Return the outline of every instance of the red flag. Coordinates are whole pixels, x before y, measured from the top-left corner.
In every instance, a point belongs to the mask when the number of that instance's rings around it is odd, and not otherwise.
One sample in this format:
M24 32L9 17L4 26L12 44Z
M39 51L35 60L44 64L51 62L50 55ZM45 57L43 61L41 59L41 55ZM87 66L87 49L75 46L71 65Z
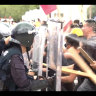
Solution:
M56 10L56 5L40 5L42 8L45 14L47 15L53 11Z
M71 20L64 26L63 31L63 32L67 30L70 25L72 24L72 20Z

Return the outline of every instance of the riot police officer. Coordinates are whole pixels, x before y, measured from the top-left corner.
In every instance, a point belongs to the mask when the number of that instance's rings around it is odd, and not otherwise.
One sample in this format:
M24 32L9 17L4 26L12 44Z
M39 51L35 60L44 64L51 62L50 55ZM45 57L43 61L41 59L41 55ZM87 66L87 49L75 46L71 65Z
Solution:
M37 32L33 32L34 28L32 25L26 22L21 22L19 23L18 23L16 27L12 30L12 35L10 36L14 39L11 39L10 45L10 49L9 47L8 50L11 49L13 49L8 53L16 51L16 53L15 54L11 56L10 60L10 64L8 70L9 70L7 74L10 74L9 78L8 76L6 83L5 81L5 90L14 91L16 90L21 91L32 91L40 89L45 88L49 85L50 85L50 82L52 79L35 80L34 81L33 77L28 75L25 69L24 62L22 55L23 53L27 51L27 53L30 49L33 42L34 36L36 35L35 33ZM10 79L10 82L7 81ZM15 87L12 87L13 86Z
M8 45L11 38L10 34L11 36L10 31L10 30L8 26L7 26L3 23L0 22L0 56L2 52L2 50L6 47L4 46Z

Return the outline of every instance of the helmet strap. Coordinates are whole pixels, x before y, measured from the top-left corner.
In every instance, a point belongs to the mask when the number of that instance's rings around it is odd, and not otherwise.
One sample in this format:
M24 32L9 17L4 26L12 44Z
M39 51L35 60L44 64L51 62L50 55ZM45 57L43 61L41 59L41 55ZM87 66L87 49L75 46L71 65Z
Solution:
M31 66L31 64L29 55L28 51L28 47L26 47L27 56L28 58L30 68Z

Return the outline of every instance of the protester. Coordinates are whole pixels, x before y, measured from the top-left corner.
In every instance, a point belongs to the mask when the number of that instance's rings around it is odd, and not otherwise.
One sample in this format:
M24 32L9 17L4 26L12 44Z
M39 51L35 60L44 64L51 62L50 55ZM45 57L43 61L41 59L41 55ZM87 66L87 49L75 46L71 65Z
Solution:
M74 47L78 52L78 49L77 49L79 45L79 39L77 38L80 38L76 35L74 34L70 34L64 38L66 38L66 45L65 43L66 47L66 51L62 56L62 67L65 67L71 69L80 70L80 69L72 59L70 59L71 57L70 56L70 52L68 56L66 53L68 53L68 49L71 49L69 48ZM62 91L74 91L75 86L74 81L76 79L77 75L73 74L70 73L70 74L67 73L66 75L66 71L64 75L64 72L61 77L61 80L62 84L61 82L62 88L61 87ZM57 73L53 70L49 68L48 71L48 76L50 76L51 77L55 75L53 74ZM55 91L55 87L51 87L53 88L49 88L50 91ZM46 63L45 55L44 57L44 61L42 62ZM46 49L44 56L45 54L49 54L46 52L48 52ZM53 86L55 85L54 83ZM47 46L46 47L47 49Z
M67 51L71 49L70 48L74 47L78 53L79 54L80 54L78 49L79 45L79 40L80 38L75 34L70 34L66 36L65 35L65 39L66 43L65 42L66 52L65 50L64 55L65 59L66 57L67 63L63 63L63 66L71 66L71 69L77 70L81 70L80 69L75 62L75 61L72 60L70 56L71 54ZM73 74L70 73L70 74L66 76L62 76L62 80L64 87L66 84L67 89L70 91L74 91L76 86L75 87L74 79L75 81L76 77L79 77L77 75ZM78 85L80 82L79 80ZM80 79L83 77L79 78ZM68 86L69 86L69 87L68 88Z
M73 34L77 34L75 35L82 37L80 36L84 36L83 35L82 29L81 29L83 25L82 25L78 19L74 20L73 24L71 26L72 29L70 33Z
M82 28L83 33L86 38L87 39L83 41L83 46L82 47L89 55L89 57L90 55L93 60L96 60L96 46L95 41L96 43L96 21L93 20L93 19L89 19L85 21ZM88 79L90 78L86 78L77 90L78 91L96 91L96 85L90 80ZM90 65L90 64L89 62L89 66L91 66L92 66L92 64ZM96 70L92 70L95 72L96 74Z
M41 19L40 21L39 17L35 23L36 30L38 31L41 25Z
M73 28L70 33L72 34L76 34L78 36L83 36L83 33L81 29L79 28Z
M40 27L41 23L41 19L40 21L39 17L35 23L35 26L38 27Z

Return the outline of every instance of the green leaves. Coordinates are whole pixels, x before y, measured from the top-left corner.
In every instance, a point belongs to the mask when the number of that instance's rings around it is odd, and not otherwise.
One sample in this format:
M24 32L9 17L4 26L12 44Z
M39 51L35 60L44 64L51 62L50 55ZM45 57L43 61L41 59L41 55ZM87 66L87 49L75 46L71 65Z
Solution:
M15 21L17 22L21 20L23 14L24 16L25 12L31 10L39 8L39 5L0 5L0 17L3 18L6 16L6 18L9 18L10 15L14 20Z
M96 16L96 5L92 5L88 8L87 13L88 18L90 18L90 14L92 19L93 18Z

